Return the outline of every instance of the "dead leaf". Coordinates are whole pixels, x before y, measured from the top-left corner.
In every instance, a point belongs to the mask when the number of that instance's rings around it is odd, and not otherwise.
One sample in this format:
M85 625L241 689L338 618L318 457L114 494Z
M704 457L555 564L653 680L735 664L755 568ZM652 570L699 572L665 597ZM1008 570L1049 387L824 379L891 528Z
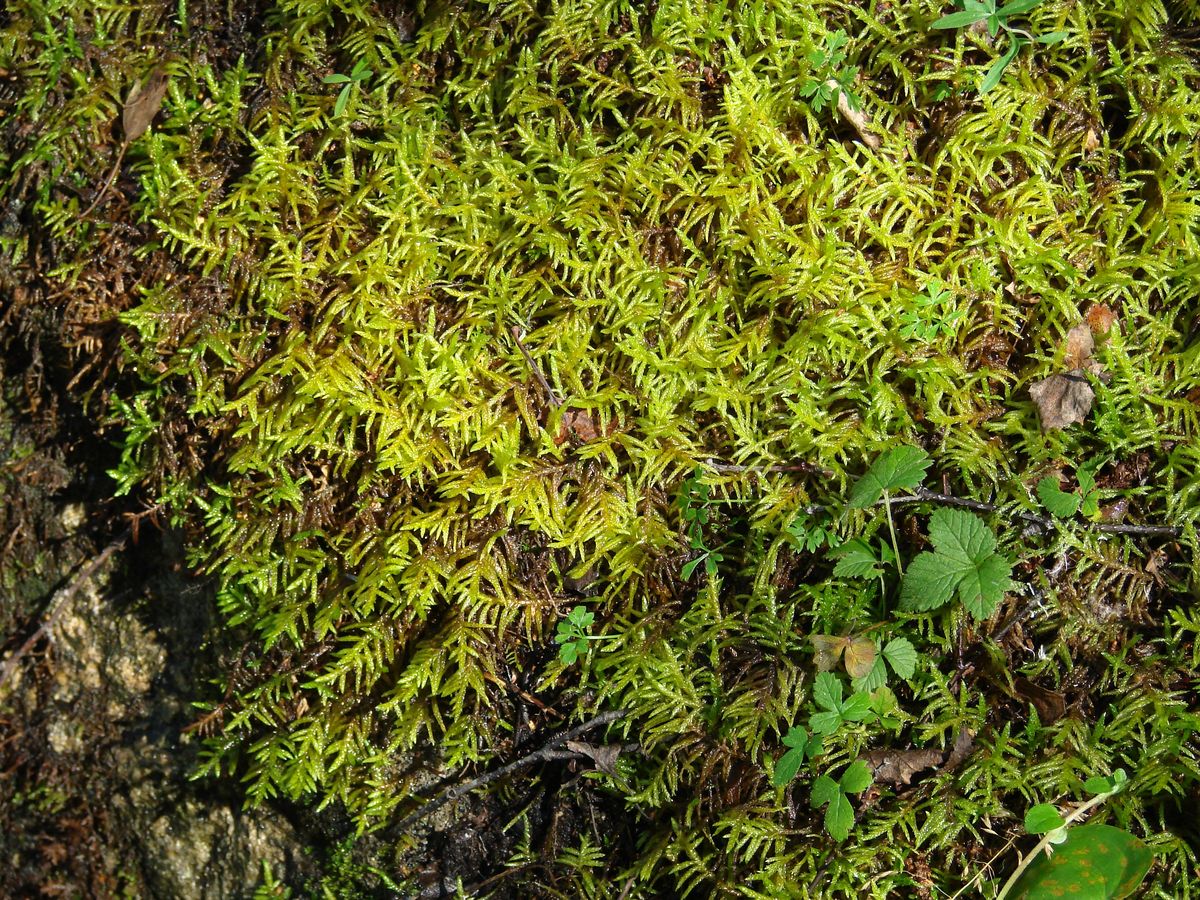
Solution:
M568 750L586 756L592 760L597 770L610 775L615 774L615 765L623 749L621 744L603 745L599 746L584 742L569 741L565 743Z
M587 443L612 433L616 427L615 420L610 423L607 429L601 430L593 416L587 410L577 409L566 409L563 413L558 433L555 438L555 444L560 445L573 437L583 443Z
M1062 718L1066 712L1065 696L1061 693L1044 688L1023 677L1018 677L1014 682L1014 689L1018 698L1032 703L1042 724L1049 724Z
M1068 370L1084 369L1094 353L1095 345L1092 330L1088 324L1080 323L1069 331L1065 341L1064 363Z
M160 109L166 93L169 79L164 69L160 66L155 68L149 76L130 89L124 105L122 119L122 128L126 142L133 142L146 132Z
M1076 369L1064 375L1053 375L1032 385L1028 391L1036 406L1043 430L1060 429L1085 421L1095 400L1095 394L1082 369Z
M875 780L892 784L893 786L910 785L913 777L924 770L938 766L943 760L943 753L935 749L917 749L901 751L885 749L871 751L859 757L871 768Z
M942 771L949 772L958 768L966 759L973 749L974 744L973 737L965 726L960 726L954 746L942 766Z
M1087 324L1094 336L1102 337L1110 331L1116 322L1117 317L1111 308L1104 304L1091 304L1085 316Z
M823 672L830 671L836 667L839 659L844 657L844 662L847 673L853 678L861 678L866 676L874 666L877 650L874 642L869 638L862 636L836 636L820 634L809 635L815 651L815 660L818 671Z
M1100 145L1100 140L1095 128L1089 127L1084 135L1083 144L1083 151L1085 155L1094 152Z

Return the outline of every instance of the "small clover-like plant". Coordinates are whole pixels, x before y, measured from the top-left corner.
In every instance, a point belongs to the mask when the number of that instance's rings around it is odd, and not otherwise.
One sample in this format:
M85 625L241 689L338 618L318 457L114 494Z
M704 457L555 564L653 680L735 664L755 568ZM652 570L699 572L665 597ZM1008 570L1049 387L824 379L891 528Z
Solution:
M943 334L950 334L966 314L966 307L955 307L953 294L936 279L931 279L922 292L912 296L912 307L901 312L899 319L901 325L900 334L904 339L930 343Z
M814 112L819 114L828 106L836 106L840 94L850 108L857 111L861 108L861 99L854 90L854 82L858 72L858 67L845 65L847 55L845 49L849 39L843 29L826 35L825 46L809 54L809 61L812 67L811 73L801 88L800 93L808 102Z
M843 701L844 689L841 680L831 672L821 672L815 678L813 692L813 700L819 710L810 716L809 726L816 735L831 735L840 729L845 723L871 721L875 716L871 703L871 696L863 691L856 691Z
M948 603L957 595L971 615L978 619L984 619L991 615L1011 586L1012 561L996 549L996 537L984 521L972 513L958 509L937 509L929 520L929 537L934 549L923 552L913 559L901 585L900 607L917 613L935 610Z
M782 740L783 745L789 748L776 763L771 782L777 787L782 787L793 780L807 761L811 760L823 751L823 740L817 735L809 735L808 731L801 726L792 726Z
M561 661L569 665L586 654L591 641L612 639L615 635L591 635L590 631L595 619L594 614L581 605L576 605L557 626L556 642L560 645L559 654Z
M911 642L906 637L895 637L877 649L871 668L859 676L852 673L852 688L857 692L873 692L887 683L888 677L888 667L898 677L905 680L910 679L915 673L919 655Z
M873 779L869 768L863 760L857 760L850 764L837 780L826 774L817 778L812 787L811 803L814 808L827 807L824 822L826 831L839 842L844 841L849 835L855 820L854 810L846 794L860 794L869 787Z
M1043 477L1037 484L1037 494L1043 505L1055 518L1070 519L1078 512L1089 519L1099 513L1099 492L1096 487L1094 467L1081 467L1076 471L1077 490L1072 492L1062 491L1058 478L1051 476Z
M1031 43L1047 45L1063 41L1069 34L1064 31L1057 31L1035 36L1028 31L1016 26L1009 20L1014 16L1029 12L1039 5L1043 0L1013 0L1003 5L998 5L996 0L963 0L963 10L940 17L931 27L935 29L953 29L969 27L983 22L990 37L994 38L1003 30L1008 40L1008 47L1000 57L995 60L984 76L979 88L979 94L987 93L999 83L1006 69L1024 46Z
M349 99L353 87L371 77L373 73L367 65L366 61L360 58L353 67L349 75L337 73L322 77L322 83L333 85L341 84L343 86L336 99L333 110L334 116L340 116L344 111Z
M1042 836L1039 842L1029 853L1024 855L997 895L997 900L1008 898L1088 897L1097 900L1119 900L1132 894L1143 880L1153 861L1153 853L1144 843L1124 830L1104 824L1091 823L1076 827L1069 827L1090 811L1123 789L1129 778L1121 768L1109 776L1093 776L1084 783L1084 791L1094 795L1064 816L1054 804L1038 804L1027 811L1024 822L1027 833Z
M862 634L854 636L838 636L814 634L809 636L814 648L816 665L819 672L828 672L834 669L840 660L843 664L855 691L869 693L887 683L888 666L901 679L911 678L915 672L918 656L911 642L905 637L896 637L881 646L879 642Z
M800 509L786 527L785 531L798 549L813 552L822 548L837 548L842 540L834 529L832 520L826 512L813 513Z

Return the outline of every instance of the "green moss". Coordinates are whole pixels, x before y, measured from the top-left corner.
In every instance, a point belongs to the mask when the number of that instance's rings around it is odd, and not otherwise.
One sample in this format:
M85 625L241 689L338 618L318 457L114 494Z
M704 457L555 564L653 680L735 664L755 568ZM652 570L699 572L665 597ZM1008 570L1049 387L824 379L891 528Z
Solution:
M942 746L964 725L979 733L980 752L930 788L865 809L854 837L834 850L805 804L776 793L763 766L808 697L807 631L862 627L880 612L877 596L829 583L820 559L790 549L782 532L800 506L841 503L850 482L883 447L920 441L955 491L1025 509L1044 470L1101 456L1116 465L1144 453L1146 477L1117 490L1140 519L1178 523L1194 547L1200 347L1189 333L1199 284L1200 69L1163 3L1046 4L1034 14L1039 30L1069 29L1065 43L1016 60L999 86L979 99L973 83L992 60L961 37L928 31L940 5L779 2L746 4L565 2L416 8L416 31L365 3L294 0L271 5L257 57L219 63L182 51L169 59L172 87L155 127L128 152L138 188L130 211L152 240L141 252L177 263L120 316L143 389L114 407L128 427L120 486L162 498L194 535L194 560L219 578L224 613L258 635L256 670L236 672L202 771L244 775L249 796L343 801L366 828L413 807L402 752L435 743L448 771L490 758L505 736L495 684L502 663L535 669L545 691L631 712L621 728L644 749L611 787L644 815L641 859L619 876L668 894L778 896L811 888L829 897L910 892L919 859L949 888L986 860L970 854L1033 799L1072 790L1074 759L1139 773L1116 809L1166 850L1159 889L1179 897L1192 852L1162 818L1195 785L1194 698L1173 687L1174 655L1146 681L1120 661L1149 638L1129 625L1114 629L1105 651L1048 633L1050 661L1025 661L1054 682L1070 664L1101 666L1104 702L1052 725L1012 734L987 706L985 681L958 693L943 670L923 669L904 701L912 741ZM47 233L80 256L61 265L65 282L88 264L87 247L106 227L77 221L107 163L94 157L129 83L155 60L126 50L175 10L15 2L0 61L25 79L18 110L40 133L2 161L9 188L32 178L32 206ZM1061 367L1061 340L1091 302L1109 304L1121 322L1100 355L1112 375L1087 426L1042 434L1027 389ZM802 460L833 474L714 475L714 495L739 500L712 527L733 543L719 576L699 589L676 576L686 558L682 523L666 499L699 462L755 465ZM856 35L848 50L883 147L869 152L831 115L814 116L800 98L812 51L837 27ZM576 669L552 661L554 626L572 603L559 589L563 574L597 573L596 628L617 636ZM1139 566L1145 543L1068 535L1022 543L1022 553L1077 559L1082 584ZM934 278L951 293L960 316L928 342L904 338L901 311ZM596 439L558 441L564 410L551 408L514 340L512 325L557 393L596 422ZM338 117L324 76L362 61L372 70ZM963 624L950 617L919 625L927 653L949 653ZM881 737L861 727L829 759L844 764ZM1051 595L1051 623L1079 621L1070 598ZM4 249L19 264L31 250L13 236ZM125 60L97 67L84 45Z

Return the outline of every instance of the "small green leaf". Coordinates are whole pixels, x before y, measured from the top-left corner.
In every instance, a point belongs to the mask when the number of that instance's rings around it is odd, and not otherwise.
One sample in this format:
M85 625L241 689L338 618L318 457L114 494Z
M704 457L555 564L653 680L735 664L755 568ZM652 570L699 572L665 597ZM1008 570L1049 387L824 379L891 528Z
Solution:
M867 472L852 488L848 504L849 508L866 508L878 502L886 491L911 490L920 484L932 461L922 449L906 445L902 445L882 454L871 466Z
M1007 67L1015 57L1019 51L1021 44L1019 40L1013 38L1007 51L992 64L980 85L979 90L980 95L988 92L1000 82Z
M967 11L959 11L942 17L932 24L932 29L954 29L969 26L986 18L986 13Z
M1041 479L1037 485L1037 494L1043 505L1054 517L1061 519L1071 518L1077 512L1081 497L1075 493L1068 493L1061 490L1058 479L1052 476L1048 476Z
M1011 585L1011 561L995 552L996 538L981 518L964 510L943 508L935 511L930 520L929 535L935 552L923 552L913 560L905 574L901 589L900 606L907 610L926 611L938 608L948 602L956 592L972 616L982 619L992 614Z
M1039 804L1029 809L1025 816L1024 822L1027 833L1035 835L1042 834L1060 828L1065 824L1062 816L1052 804Z
M826 774L822 774L814 781L811 796L811 805L815 808L831 803L836 797L841 795L841 789L839 784Z
M864 760L856 760L846 769L840 780L840 788L847 793L860 793L870 786L873 780L871 772Z
M882 649L882 654L897 676L903 679L909 679L914 675L918 658L916 651L912 644L907 638L897 637L888 642Z
M1037 7L1044 0L1012 0L996 11L996 15L1001 19L1006 19L1011 16L1025 13Z
M851 683L854 691L870 694L887 683L887 672L883 656L876 656L870 671L861 677L852 679Z
M352 85L348 82L339 93L335 103L333 112L335 116L340 116L343 112L347 104Z
M1060 42L1064 40L1069 36L1069 32L1065 31L1055 31L1039 35L1035 38L1036 42L1040 43L1044 45L1048 45Z
M837 711L826 711L812 714L809 719L809 725L816 734L825 735L830 735L836 732L840 727L843 721L841 714Z
M857 722L870 720L874 715L871 706L870 695L861 691L853 694L845 701L840 710L841 718L845 721Z
M681 570L681 575L684 580L690 579L694 573L695 569L705 562L707 554L690 561L683 566Z
M347 76L343 74L332 74L321 79L324 84L343 84L348 83L351 79Z

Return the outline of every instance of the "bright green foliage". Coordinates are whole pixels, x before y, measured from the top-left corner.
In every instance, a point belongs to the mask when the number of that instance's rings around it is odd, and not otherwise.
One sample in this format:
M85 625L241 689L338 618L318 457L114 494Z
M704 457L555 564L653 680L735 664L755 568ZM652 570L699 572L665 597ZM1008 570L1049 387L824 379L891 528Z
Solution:
M777 787L783 786L793 780L807 761L820 754L823 749L822 739L816 735L810 736L802 726L792 726L782 740L782 744L790 749L776 763L772 783Z
M950 602L956 593L972 617L983 619L991 615L1011 586L1012 561L996 550L996 538L984 521L974 514L963 510L942 508L934 512L929 521L929 537L935 550L922 552L910 564L902 584L900 602L903 609L921 612L935 610Z
M855 484L849 496L848 506L852 508L866 508L878 502L886 493L899 490L911 490L919 485L932 462L927 453L916 447L901 445L882 454L874 461L869 469Z
M1030 12L1041 4L1043 0L1013 0L998 7L997 0L962 0L964 7L962 11L946 15L937 20L932 27L936 29L966 28L978 22L985 23L989 37L995 38L1002 29L1008 40L1008 46L1004 53L990 66L979 86L979 94L987 93L999 84L1005 70L1025 45L1031 41L1044 45L1057 43L1069 37L1067 31L1054 31L1035 36L1026 30L1016 27L1009 21L1010 17Z
M1094 468L1082 467L1076 473L1078 491L1066 492L1061 489L1058 479L1049 475L1037 483L1037 494L1044 507L1056 518L1069 519L1081 511L1085 517L1094 517L1099 511L1099 492L1095 486Z
M1106 824L1092 823L1068 829L1066 840L1050 855L1043 855L1029 867L1010 895L1017 900L1055 900L1059 898L1087 898L1097 900L1117 900L1130 896L1142 883L1154 860L1154 854L1142 841L1122 830Z
M808 100L814 112L819 114L828 106L837 106L838 96L843 96L851 109L856 110L861 108L861 99L854 90L854 83L858 73L858 67L845 65L848 38L844 30L840 30L827 34L824 47L809 54L812 71L800 89L800 94Z
M895 553L886 545L876 545L866 539L855 538L839 546L830 555L838 560L834 570L835 575L841 577L868 578L883 574L887 566L895 564Z
M130 147L118 225L78 218L108 168L104 148L126 87L160 61L144 49L172 29L179 5L12 1L0 40L0 67L18 75L21 93L3 116L1 276L39 264L74 301L113 280L99 251L136 226L138 265L125 271L120 301L82 321L115 315L129 353L111 413L125 433L121 484L167 510L210 577L245 662L207 693L219 732L204 745L201 774L233 773L254 803L273 797L342 806L361 828L385 825L416 807L431 759L449 776L490 764L510 743L518 706L498 675L515 668L575 721L606 708L628 710L610 736L640 743L625 780L602 780L640 832L634 860L588 870L604 886L563 896L614 896L634 873L632 896L911 896L914 852L949 895L1002 846L996 830L1028 796L1061 797L1078 788L1078 756L1097 768L1137 764L1136 786L1117 797L1121 815L1164 852L1152 877L1160 896L1179 897L1193 865L1170 817L1199 784L1197 700L1188 692L1197 632L1188 595L1200 501L1200 351L1189 335L1200 283L1200 67L1187 45L1187 5L1135 0L1043 4L1028 20L1072 34L1062 51L1022 59L984 98L934 105L930 98L994 51L928 34L936 4L512 2L421 7L415 32L395 24L393 3L272 0L251 51L225 58L176 42L169 93L153 130ZM857 633L885 619L893 585L845 579L812 552L798 554L785 527L798 508L841 509L863 459L919 440L942 487L1014 512L1028 506L1026 476L1068 459L1146 460L1153 477L1120 490L1132 521L1181 525L1179 545L1065 529L1054 537L1005 534L1005 551L1045 573L1061 555L1068 568L1022 625L1047 655L1011 654L1013 674L1053 680L1070 664L1098 673L1080 713L1034 727L995 716L996 689L979 674L949 673L960 618L900 619L921 660L909 685L825 745L833 767L875 747L951 747L961 726L977 737L965 763L898 801L885 789L836 853L821 839L821 815L784 805L767 769L797 711L836 712L814 702L806 634ZM1086 427L1042 433L1027 388L1058 370L1061 338L1093 301L1121 315L1098 357L1109 372ZM802 96L816 35L846 31L884 143L876 153L831 132ZM965 314L930 344L900 337L898 288L936 278ZM613 637L583 665L564 666L554 638L574 580L595 573L589 608ZM717 460L744 470L709 470L708 522L686 521L670 499L697 467ZM370 67L339 118L321 76L345 59ZM719 578L681 580L698 524L703 547L720 548ZM878 541L871 512L850 511L837 531ZM554 406L512 337L513 326L562 405ZM971 650L993 660L1006 653L977 628ZM575 410L592 417L594 437L561 427ZM904 487L886 474L862 508ZM713 497L737 499L746 514L727 518ZM1143 564L1164 549L1163 584ZM802 461L829 475L771 468Z
M1063 827L1064 821L1056 808L1051 804L1039 804L1029 809L1026 813L1024 823L1026 831L1030 834L1042 834Z
M820 775L813 784L811 802L814 807L827 806L824 822L826 830L839 842L846 840L854 823L854 811L846 794L851 793L862 793L871 783L872 777L866 764L858 759L848 767L837 781L827 775Z
M915 673L919 657L915 648L906 637L895 637L882 647L869 672L858 678L852 678L851 684L855 692L865 692L869 694L886 684L888 680L887 670L889 665L895 675L906 680L912 678Z
M563 662L570 665L587 652L589 641L597 638L589 634L590 629L594 622L594 614L581 605L576 605L557 627L556 641L560 646L560 657Z
M811 552L824 548L834 549L840 546L841 538L833 528L833 524L828 513L810 514L801 509L795 515L785 530L798 548Z
M702 467L697 467L690 476L683 481L677 500L685 525L689 548L700 552L698 556L683 565L681 572L683 579L691 578L696 568L703 564L706 573L710 578L716 575L724 556L716 549L708 547L705 542L705 527L710 521L710 505L712 501L709 485L703 481L704 471Z

